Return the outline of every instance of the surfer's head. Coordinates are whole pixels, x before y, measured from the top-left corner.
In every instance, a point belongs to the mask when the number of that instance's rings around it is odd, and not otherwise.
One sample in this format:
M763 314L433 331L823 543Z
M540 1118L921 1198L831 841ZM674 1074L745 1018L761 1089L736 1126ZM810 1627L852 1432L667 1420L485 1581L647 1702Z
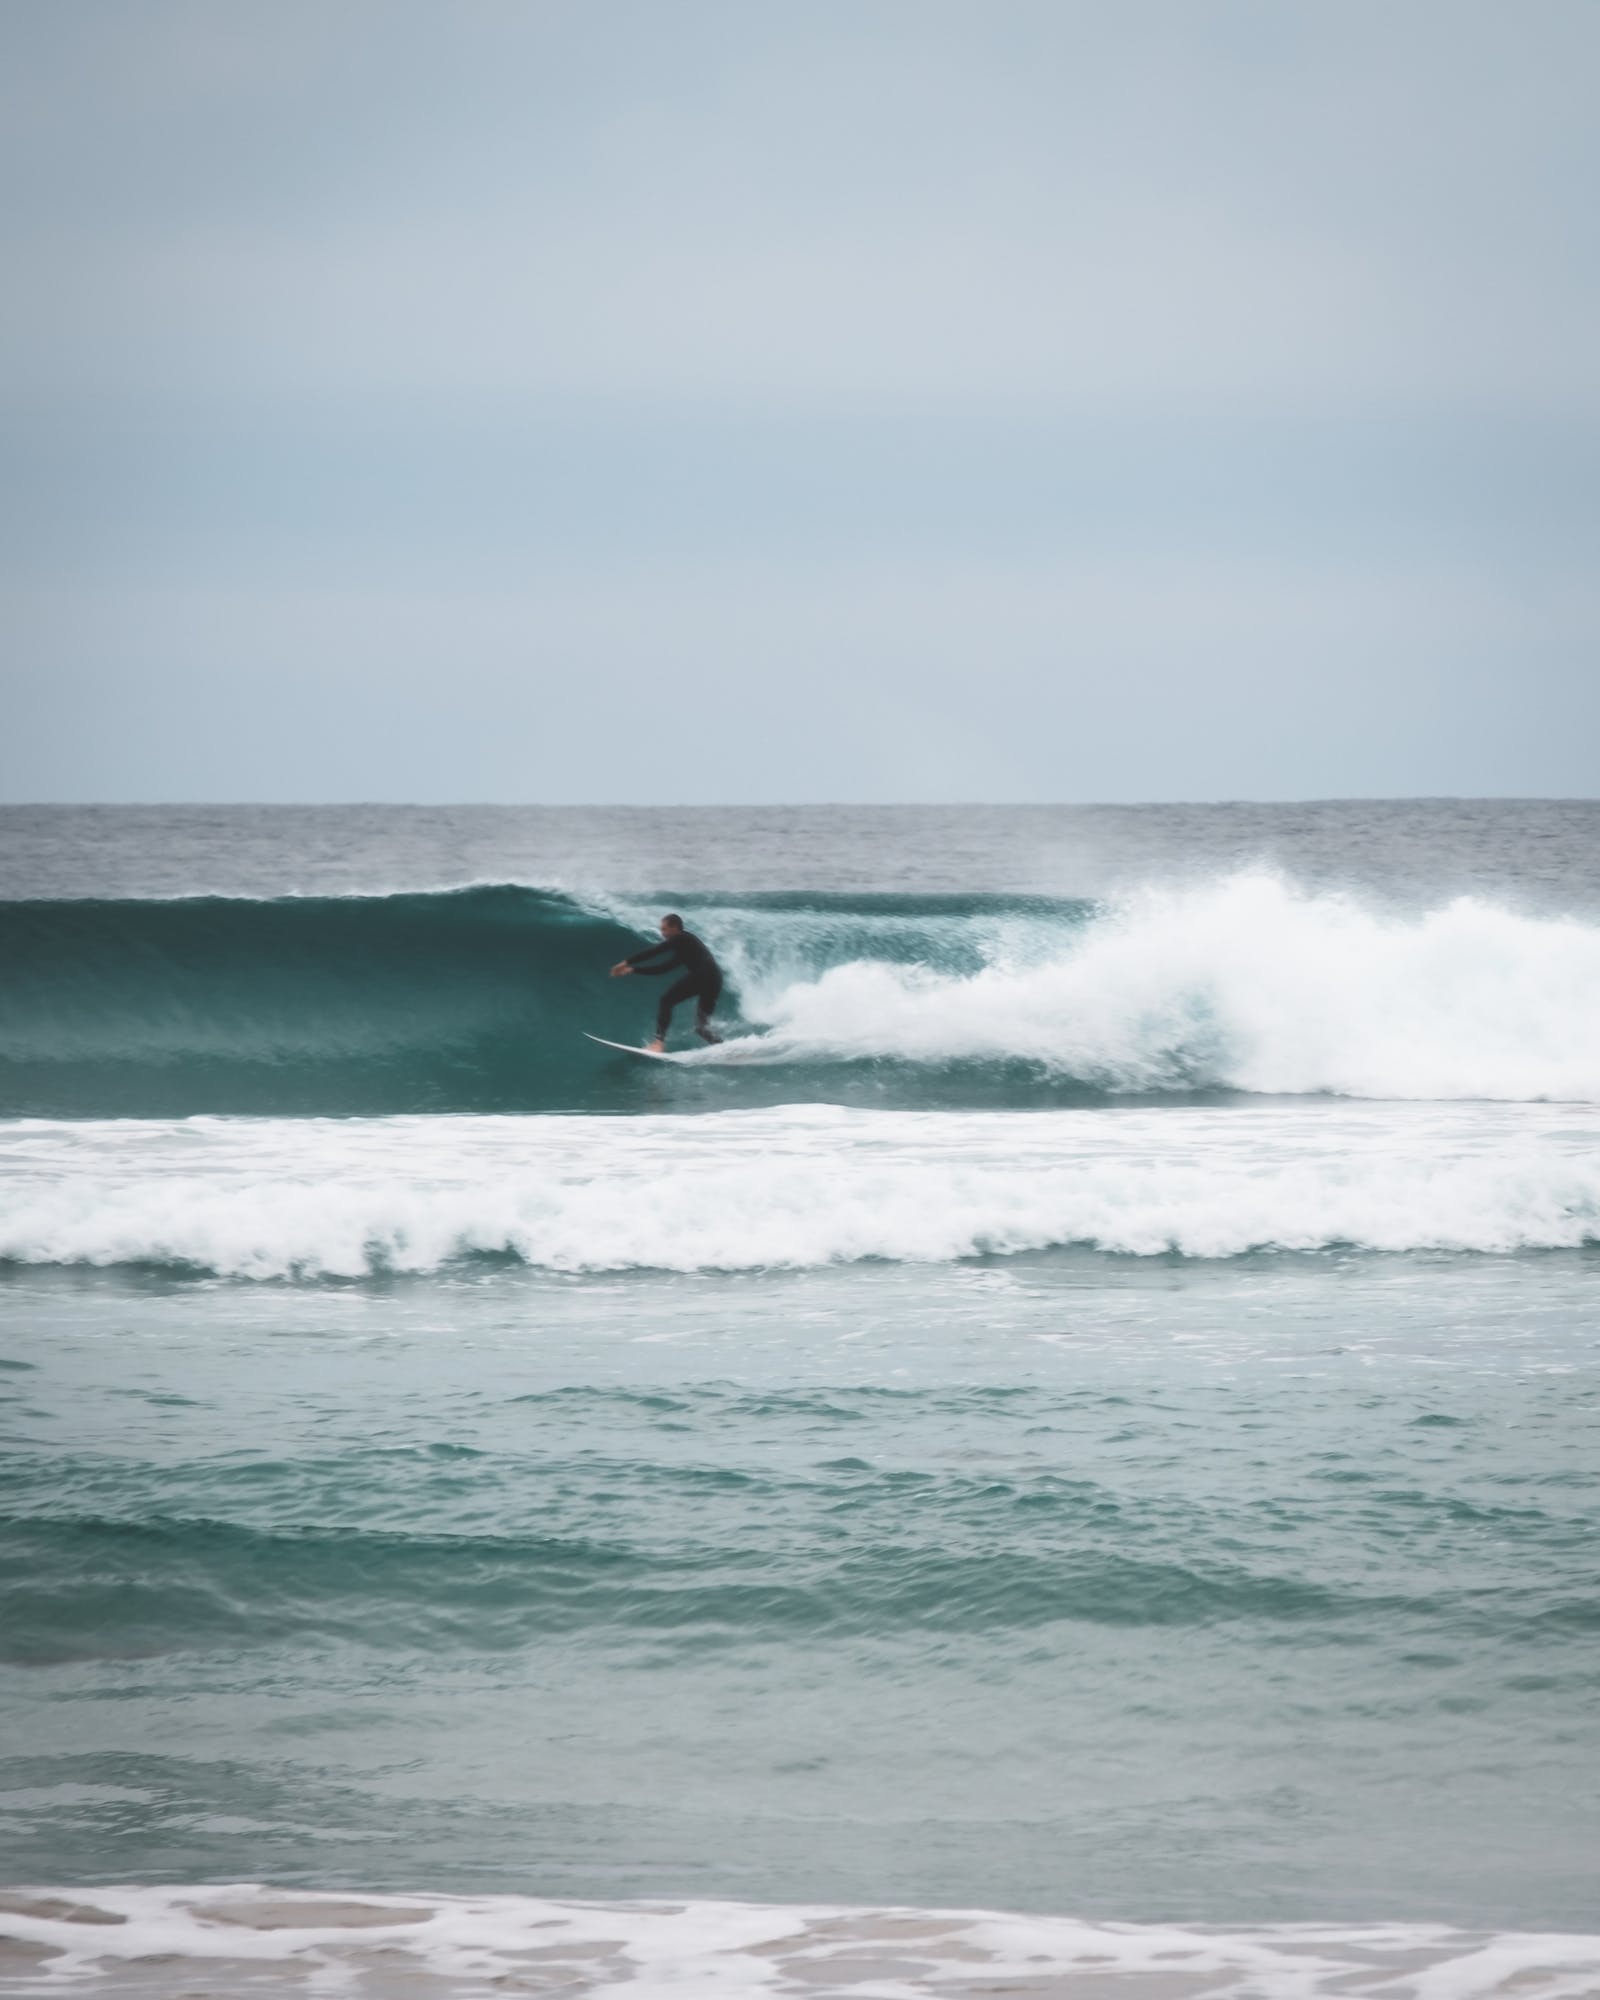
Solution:
M668 913L661 918L659 927L663 938L669 938L681 932L684 928L681 916L674 913Z

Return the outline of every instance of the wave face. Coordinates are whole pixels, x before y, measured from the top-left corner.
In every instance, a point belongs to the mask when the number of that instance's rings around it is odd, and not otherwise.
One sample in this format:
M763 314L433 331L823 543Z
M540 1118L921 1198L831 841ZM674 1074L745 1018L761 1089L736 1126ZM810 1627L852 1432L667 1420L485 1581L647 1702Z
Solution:
M1360 1108L1321 1102L1301 1106L1155 1107L1008 1114L864 1111L827 1107L637 1119L441 1117L335 1121L68 1122L13 1125L0 1152L0 1259L19 1265L156 1266L249 1279L363 1278L384 1273L425 1273L486 1257L560 1273L803 1269L871 1260L922 1265L1080 1246L1123 1255L1227 1258L1254 1251L1507 1252L1581 1248L1600 1241L1600 1160L1592 1110L1440 1105Z
M7 968L0 1004L0 1104L12 1115L184 1115L200 1112L311 1114L542 1107L561 1098L563 1078L578 1069L576 1023L603 1007L605 966L632 945L626 932L563 898L510 888L384 897L25 902L0 906L0 955Z
M1244 873L1197 888L1147 893L1104 904L1001 897L775 895L700 899L688 911L731 975L723 1018L743 1043L672 1068L637 1064L583 1041L582 1030L631 1041L649 1025L656 982L607 982L606 967L650 933L658 905L506 886L376 897L0 903L0 1114L44 1117L688 1109L812 1100L911 1106L1036 1106L1145 1094L1322 1093L1378 1098L1593 1099L1600 1096L1600 926L1462 899L1420 916L1385 913L1346 897L1300 893L1276 876Z

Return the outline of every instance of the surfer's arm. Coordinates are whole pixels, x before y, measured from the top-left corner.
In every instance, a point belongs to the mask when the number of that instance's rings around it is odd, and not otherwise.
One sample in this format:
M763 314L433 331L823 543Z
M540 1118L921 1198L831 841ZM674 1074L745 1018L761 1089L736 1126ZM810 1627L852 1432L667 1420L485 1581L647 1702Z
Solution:
M619 974L623 969L648 976L664 975L675 967L679 961L679 955L675 943L663 941L624 959L616 969ZM652 958L660 958L660 963L645 963Z

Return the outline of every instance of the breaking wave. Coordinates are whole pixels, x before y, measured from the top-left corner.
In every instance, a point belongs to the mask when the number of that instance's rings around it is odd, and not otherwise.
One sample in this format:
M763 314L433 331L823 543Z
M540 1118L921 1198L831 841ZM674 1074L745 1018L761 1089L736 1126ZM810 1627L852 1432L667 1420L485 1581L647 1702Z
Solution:
M388 897L25 902L0 904L0 1115L74 1117L729 1108L798 1099L912 1107L1027 1107L1147 1094L1316 1093L1399 1099L1591 1100L1600 1097L1600 925L1460 899L1423 914L1382 911L1349 897L1301 892L1277 876L1245 873L1196 888L1145 893L1105 904L1018 898L780 895L701 899L687 910L731 974L724 1021L737 1041L672 1068L634 1063L585 1042L582 1031L632 1041L650 1021L654 982L607 982L606 967L649 934L658 904L505 886Z

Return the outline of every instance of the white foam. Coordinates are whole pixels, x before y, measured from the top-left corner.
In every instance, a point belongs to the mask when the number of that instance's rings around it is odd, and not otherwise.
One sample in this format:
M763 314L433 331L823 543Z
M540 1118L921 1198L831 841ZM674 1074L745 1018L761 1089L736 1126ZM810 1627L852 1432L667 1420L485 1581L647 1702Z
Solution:
M699 1902L598 1904L505 1896L328 1896L247 1885L5 1891L0 1921L8 1934L51 1954L26 1972L28 1991L117 1991L161 1962L175 1992L200 1979L241 1981L277 1971L271 1990L380 1995L414 1979L447 1996L531 1985L574 1994L845 1995L900 2000L939 1995L965 2000L1002 1990L1070 1992L1150 1994L1154 1979L1165 2000L1318 2000L1318 1996L1386 1995L1386 2000L1485 2000L1514 1990L1524 2000L1580 2000L1600 1981L1600 1936L1460 1930L1433 1924L1223 1926L1092 1922L1064 1916ZM0 1969L0 1991L19 1988Z
M1313 1250L1338 1243L1385 1251L1432 1249L1485 1252L1577 1247L1600 1239L1600 1123L1575 1107L1352 1105L1317 1100L1266 1105L972 1114L871 1112L820 1107L610 1121L579 1117L23 1122L0 1128L0 1256L32 1264L178 1263L245 1278L431 1271L462 1255L499 1252L556 1272L802 1267L872 1258L927 1263L1080 1244L1118 1253L1225 1257L1256 1249Z
M1250 872L1199 888L1148 892L1125 899L1078 933L1013 923L973 933L989 962L970 976L860 959L807 978L734 947L745 1013L783 1037L785 1054L943 1061L1015 1059L1124 1092L1199 1084L1270 1093L1330 1092L1379 1098L1600 1099L1600 926L1574 918L1535 917L1465 898L1421 916L1386 915L1345 896L1300 892L1276 875Z

